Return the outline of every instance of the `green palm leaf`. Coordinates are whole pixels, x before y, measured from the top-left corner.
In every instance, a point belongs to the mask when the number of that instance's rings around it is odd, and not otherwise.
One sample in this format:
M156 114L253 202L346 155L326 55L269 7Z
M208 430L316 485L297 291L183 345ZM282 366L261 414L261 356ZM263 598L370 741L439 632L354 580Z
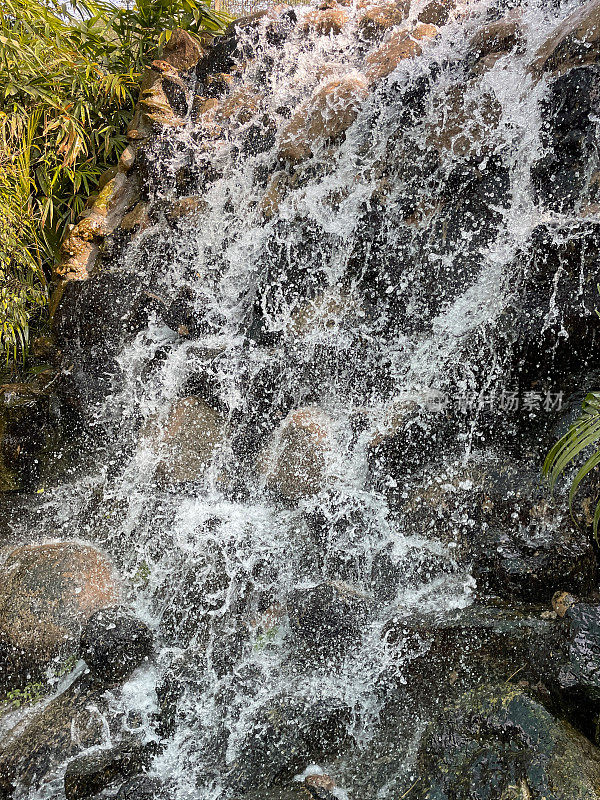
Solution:
M592 392L587 395L582 405L582 410L580 415L570 426L568 430L550 450L543 465L543 474L548 479L551 489L555 487L560 477L578 458L584 451L600 442L600 392ZM582 482L600 463L600 448L596 448L594 452L587 458L574 477L569 492L569 506L573 514L573 502ZM596 506L593 521L594 534L598 539L598 531L600 524L600 500Z

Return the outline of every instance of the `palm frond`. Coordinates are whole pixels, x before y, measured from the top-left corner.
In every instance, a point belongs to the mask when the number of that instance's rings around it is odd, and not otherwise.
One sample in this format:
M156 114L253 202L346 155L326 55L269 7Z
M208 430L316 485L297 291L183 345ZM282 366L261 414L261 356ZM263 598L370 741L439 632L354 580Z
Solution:
M597 446L600 441L600 392L591 392L585 398L580 416L572 423L567 431L550 450L543 465L543 475L548 479L551 489L554 489L561 475L589 448L596 446L595 450L587 458L574 476L569 493L569 504L572 514L574 500L582 482L600 463L600 450ZM600 524L600 500L595 509L593 524L594 535L598 538L598 531Z

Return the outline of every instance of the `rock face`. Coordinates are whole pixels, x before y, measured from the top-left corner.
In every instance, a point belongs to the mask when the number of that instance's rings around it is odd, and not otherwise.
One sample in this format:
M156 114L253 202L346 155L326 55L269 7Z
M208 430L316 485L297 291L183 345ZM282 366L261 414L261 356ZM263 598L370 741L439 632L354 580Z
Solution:
M0 631L7 647L9 659L16 658L42 665L57 655L73 649L82 627L95 611L115 603L118 598L119 590L111 562L102 552L89 545L72 542L58 542L20 547L10 553L0 568Z
M64 787L66 800L82 800L96 795L117 781L122 781L144 770L149 764L152 748L134 740L125 742L116 747L105 749L89 755L85 755L73 760L69 763L65 772Z
M153 635L145 624L131 615L118 608L111 608L98 611L89 618L81 637L80 655L85 661L94 676L107 684L119 683L129 676L133 670L150 659L153 651Z
M259 710L250 722L251 728L249 735L244 739L232 768L229 781L233 789L245 795L249 790L259 788L263 791L288 784L296 772L304 768L307 757L317 761L333 757L348 739L347 726L350 718L348 707L338 700L326 698L317 698L311 703L293 698L275 699Z
M0 492L18 490L31 490L37 488L42 472L43 454L56 439L59 428L58 421L52 411L50 394L45 387L52 378L42 376L42 380L38 380L32 384L6 384L0 387Z
M434 37L438 31L436 26L424 23L419 23L414 28L409 26L395 30L387 41L377 50L368 56L366 60L367 68L366 74L369 81L374 82L384 78L394 71L401 61L418 56L422 53L422 43Z
M323 487L326 475L328 452L331 445L330 423L324 414L317 409L308 408L292 411L281 424L273 437L271 444L262 456L261 469L266 478L267 487L289 502L317 494Z
M549 800L593 800L600 796L600 752L587 739L566 723L556 720L543 706L516 687L501 685L496 687L486 687L466 695L454 706L446 710L430 725L420 749L421 782L416 788L416 797L461 800L477 797L483 800L495 800L500 797L543 797Z

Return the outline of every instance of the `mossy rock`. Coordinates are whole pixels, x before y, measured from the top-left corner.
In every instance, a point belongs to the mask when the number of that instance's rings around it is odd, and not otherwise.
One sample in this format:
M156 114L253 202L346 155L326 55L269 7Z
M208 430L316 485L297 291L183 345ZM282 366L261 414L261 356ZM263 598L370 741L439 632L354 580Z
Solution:
M519 687L505 684L496 686L486 686L463 695L455 705L446 709L428 726L420 748L419 763L421 779L414 796L426 800L515 800L522 798L539 798L545 800L595 800L600 797L600 750L571 726L553 716L548 710Z

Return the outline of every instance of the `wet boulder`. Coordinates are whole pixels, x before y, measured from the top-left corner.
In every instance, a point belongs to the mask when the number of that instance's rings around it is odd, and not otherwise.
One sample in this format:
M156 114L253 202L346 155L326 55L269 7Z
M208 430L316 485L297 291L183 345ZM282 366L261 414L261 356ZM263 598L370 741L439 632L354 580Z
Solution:
M531 502L524 499L497 509L489 515L489 527L482 533L473 561L473 574L481 591L505 597L529 601L548 602L559 588L578 594L586 595L597 589L597 564L592 537L573 522L568 512L555 510L547 501Z
M335 0L327 0L317 8L309 10L302 23L302 29L308 32L313 31L321 35L339 34L344 26L348 21L350 17L347 9L335 2Z
M95 796L115 782L124 780L145 770L149 765L154 748L153 744L145 744L136 740L126 740L118 745L81 756L69 762L66 769L64 779L64 788L66 800L81 800Z
M366 597L344 583L326 583L310 588L299 588L290 593L287 600L287 607L292 633L312 657L329 659L341 655L360 641L368 615L369 605Z
M364 9L358 18L357 23L358 28L362 36L366 38L371 38L384 33L389 29L399 25L407 18L410 8L410 3L405 0L393 0L387 2L371 3Z
M529 797L543 797L547 800L593 800L600 797L600 751L570 725L556 718L543 706L520 688L506 684L486 686L466 694L455 704L446 709L428 726L419 751L419 782L415 788L415 797L460 800Z
M37 787L61 764L89 748L109 744L110 734L106 719L107 709L103 691L95 689L85 682L77 681L61 695L39 709L33 708L27 716L22 718L4 735L0 751L0 789L4 796L11 796L16 786L28 788Z
M570 604L565 610L563 628L566 645L566 659L561 668L559 676L559 687L571 697L577 699L582 708L594 708L596 712L600 711L600 605L580 602Z
M267 790L288 784L296 773L301 772L308 763L332 759L341 755L351 744L348 728L351 718L351 711L343 702L334 698L318 697L309 699L280 697L269 701L248 721L249 732L242 742L233 763L228 782L235 791L242 793L255 789Z
M423 53L423 44L437 35L439 29L434 25L423 23L417 23L414 27L404 26L393 32L388 40L366 58L366 75L370 83L374 83L388 76L406 59L417 57Z
M190 396L176 401L172 405L164 421L154 417L147 422L142 431L142 436L151 442L156 442L163 455L158 465L158 475L168 483L178 484L202 479L209 467L213 458L224 441L225 434L224 421L219 413L211 407L200 397Z
M93 613L114 603L118 600L119 588L113 566L107 556L93 546L76 542L55 542L20 547L11 551L0 568L0 630L8 662L3 666L9 673L21 663L34 664L40 668L56 656L75 649L81 629Z
M279 157L293 162L306 159L327 140L335 139L345 133L356 119L360 108L368 93L368 84L366 78L357 72L339 78L335 78L316 90L312 98L300 108L292 118L283 132L279 149Z
M486 683L501 682L518 675L518 680L534 686L542 682L553 690L565 651L563 629L546 606L513 608L499 604L476 604L446 612L420 611L409 613L401 607L384 626L381 634L385 645L394 656L394 662L401 664L396 677L392 679L386 703L393 706L398 703L398 693L402 696L403 709L409 713L431 713L464 692Z
M554 29L546 41L539 47L532 64L532 71L534 75L539 76L544 72L552 72L561 74L573 67L597 62L600 52L600 2L596 0L590 0L582 6L576 9Z
M259 467L269 490L287 501L295 501L318 494L324 487L327 477L332 444L331 423L324 413L318 409L309 407L293 411L286 417L275 432L260 458Z
M137 667L149 661L153 652L153 635L147 625L122 609L115 607L97 611L88 621L81 636L80 647L80 657L84 659L94 677L106 684L117 684L125 680Z
M574 210L589 193L588 183L598 146L596 121L600 108L600 99L597 88L600 75L600 66L595 64L570 70L553 81L547 95L542 102L542 120L541 139L545 152L543 156L533 167L532 175L538 198L551 210L561 212ZM589 200L598 200L594 195Z
M452 12L456 6L456 0L432 0L428 2L418 14L418 20L423 23L439 26L446 24L448 21Z

